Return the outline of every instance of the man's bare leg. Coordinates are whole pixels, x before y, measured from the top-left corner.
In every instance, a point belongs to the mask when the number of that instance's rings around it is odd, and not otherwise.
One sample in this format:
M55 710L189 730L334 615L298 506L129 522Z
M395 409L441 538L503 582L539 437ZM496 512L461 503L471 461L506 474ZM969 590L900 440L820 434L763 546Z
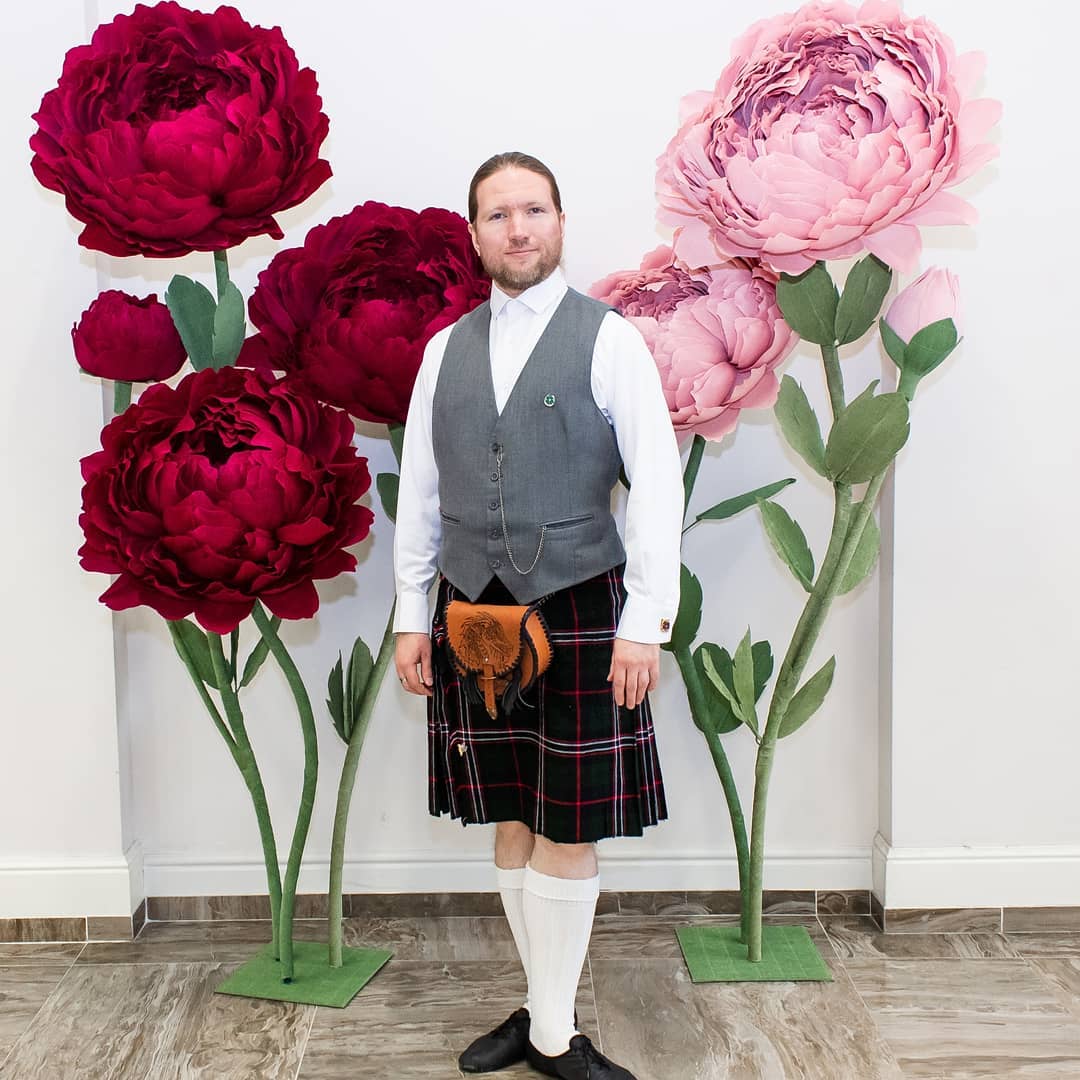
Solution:
M495 844L495 863L498 868L507 869L524 868L532 854L536 837L525 823L515 821L497 822Z

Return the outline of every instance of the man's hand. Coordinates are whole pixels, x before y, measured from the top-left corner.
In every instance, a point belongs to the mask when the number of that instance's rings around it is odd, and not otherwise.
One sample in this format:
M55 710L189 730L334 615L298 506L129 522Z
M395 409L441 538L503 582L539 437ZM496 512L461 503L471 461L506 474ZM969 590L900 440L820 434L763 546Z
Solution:
M606 679L612 683L616 704L633 710L642 703L647 691L654 689L658 681L660 644L647 644L616 638L613 643L612 662Z
M432 696L433 692L432 666L431 662L432 652L430 637L427 633L404 632L396 634L395 649L395 665L400 682L405 689L414 694Z

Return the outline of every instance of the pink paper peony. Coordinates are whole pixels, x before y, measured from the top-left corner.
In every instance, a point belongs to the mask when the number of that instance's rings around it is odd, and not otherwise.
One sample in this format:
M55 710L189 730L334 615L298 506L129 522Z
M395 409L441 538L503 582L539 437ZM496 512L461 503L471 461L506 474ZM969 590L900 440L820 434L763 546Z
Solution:
M798 341L782 317L775 296L775 275L762 267L739 260L692 271L676 262L669 247L662 246L645 256L639 270L618 272L593 285L589 294L615 307L639 328L656 360L675 431L681 436L696 434L715 441L735 429L742 408L769 407L775 402L779 386L773 371Z
M797 274L819 260L852 256L865 249L902 272L914 269L921 247L918 225L971 223L976 215L968 204L946 190L972 174L998 153L985 139L1000 114L999 102L970 98L985 63L982 54L955 55L953 43L928 20L905 18L897 3L870 0L857 10L845 3L809 3L796 13L759 21L733 46L732 57L712 92L694 93L683 100L682 126L657 162L658 220L682 228L675 251L689 265L707 265L721 256L759 257L777 270Z
M949 270L933 267L926 271L898 294L884 318L889 327L907 345L918 331L936 322L946 319L952 319L959 333L959 285L957 276Z
M179 371L186 359L186 351L167 307L157 299L156 293L142 299L120 290L106 290L95 299L72 329L73 347L79 367L90 375L102 378L135 382L150 382L168 379Z

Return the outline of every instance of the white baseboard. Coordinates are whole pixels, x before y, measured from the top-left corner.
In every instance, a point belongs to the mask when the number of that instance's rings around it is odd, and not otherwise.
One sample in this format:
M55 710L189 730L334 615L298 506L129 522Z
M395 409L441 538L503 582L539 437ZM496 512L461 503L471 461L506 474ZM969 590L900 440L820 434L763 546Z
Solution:
M99 916L130 916L143 898L142 855L138 842L131 845L125 854L114 856L0 860L0 918L45 918Z
M893 847L879 832L873 843L873 890L886 909L911 908L1062 906L1080 906L1080 846Z
M346 861L343 872L344 893L487 892L495 889L493 864L489 855L459 855L449 859L443 852L427 855L410 852L407 857L380 855ZM599 848L601 889L625 891L700 891L734 889L738 888L736 858L701 852L669 852L635 856L605 851ZM147 853L144 864L146 895L151 896L192 896L256 894L266 892L265 873L261 859L198 859L179 854ZM767 856L764 875L766 889L870 889L870 851L845 849L837 851L782 853ZM297 892L326 892L329 861L327 854L305 857Z

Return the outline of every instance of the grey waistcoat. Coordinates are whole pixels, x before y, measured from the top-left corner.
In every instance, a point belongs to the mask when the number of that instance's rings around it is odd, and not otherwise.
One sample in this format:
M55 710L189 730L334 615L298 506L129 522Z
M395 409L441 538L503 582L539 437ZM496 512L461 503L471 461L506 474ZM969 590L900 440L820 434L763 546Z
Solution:
M613 430L594 401L591 386L592 351L602 319L610 308L571 289L564 296L521 372L500 415L496 407L489 352L490 303L485 303L460 319L450 333L431 405L433 449L438 472L442 538L438 566L451 583L474 601L493 576L497 576L521 604L597 575L624 560L625 553L610 510L611 491L618 479L621 460Z

